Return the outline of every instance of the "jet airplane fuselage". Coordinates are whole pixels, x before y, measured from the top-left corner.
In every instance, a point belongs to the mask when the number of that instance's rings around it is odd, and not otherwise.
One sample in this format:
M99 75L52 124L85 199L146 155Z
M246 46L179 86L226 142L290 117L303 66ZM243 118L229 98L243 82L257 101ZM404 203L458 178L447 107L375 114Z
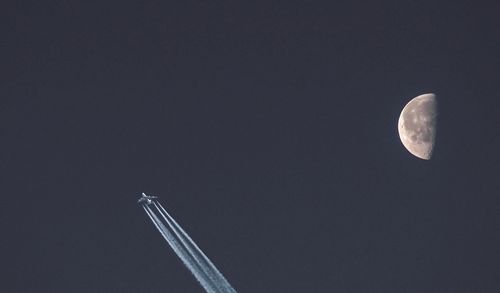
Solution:
M136 202L139 204L146 204L148 205L152 203L153 201L154 200L158 198L157 196L149 196L144 193L143 192L141 198Z

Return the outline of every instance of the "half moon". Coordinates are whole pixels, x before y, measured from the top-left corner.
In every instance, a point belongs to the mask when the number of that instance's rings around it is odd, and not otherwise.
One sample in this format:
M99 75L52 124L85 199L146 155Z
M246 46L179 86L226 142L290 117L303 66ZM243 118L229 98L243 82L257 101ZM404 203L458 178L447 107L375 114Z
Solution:
M432 93L428 93L416 97L406 104L399 117L398 126L399 135L402 143L409 152L417 157L428 161L432 155L435 143L437 116L437 104L436 95Z

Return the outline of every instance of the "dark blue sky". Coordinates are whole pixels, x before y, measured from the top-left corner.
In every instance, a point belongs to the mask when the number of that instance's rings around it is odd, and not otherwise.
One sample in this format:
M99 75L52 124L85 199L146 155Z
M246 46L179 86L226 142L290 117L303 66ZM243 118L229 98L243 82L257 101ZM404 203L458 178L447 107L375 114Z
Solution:
M142 191L161 196L161 201L239 292L500 292L500 180L500 119L499 110L500 60L500 23L497 3L454 1L449 4L417 1L324 1L271 1L243 3L194 1L64 2L48 4L40 2L2 4L0 60L0 166L4 198L0 210L3 292L201 292L201 288L172 252L135 202ZM407 152L399 140L396 127L400 110L411 98L427 92L437 93L440 111L436 150L431 161L418 160Z

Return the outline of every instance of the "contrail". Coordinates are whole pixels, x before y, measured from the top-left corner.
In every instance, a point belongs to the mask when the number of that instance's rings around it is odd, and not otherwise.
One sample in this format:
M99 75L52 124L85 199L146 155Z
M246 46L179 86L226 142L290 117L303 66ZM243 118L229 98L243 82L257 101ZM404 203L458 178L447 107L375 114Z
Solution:
M203 252L190 237L170 215L163 207L159 202L153 202L153 203L173 230L173 232L177 235L179 239L201 267L202 269L216 285L220 291L218 292L236 292L222 274L208 258Z
M148 204L143 204L144 209L156 227L168 243L184 264L191 272L206 291L212 293L236 293L236 291L215 266L173 218L166 211L161 204L154 201L149 201ZM156 215L154 210L149 207L149 203L153 203L156 211L161 215L162 220Z
M157 204L153 202L155 207L163 218L163 219L171 230L171 233L174 234L177 240L180 241L183 248L186 252L193 260L197 264L198 268L202 270L206 275L214 284L216 286L220 289L217 285L216 279L214 275L208 270L207 271L207 266L206 262L202 262L203 259L195 252L190 244L186 238L182 236L176 227L172 222L172 219L166 216L160 209Z
M197 246L192 239L188 236L171 216L166 211L160 203L153 203L165 220L170 227L184 246L197 262L201 268L214 283L218 285L218 279L215 273L219 273L221 275L213 265L203 253ZM222 288L218 286L220 290L223 290L223 286ZM223 281L228 282L224 279Z
M204 273L197 265L194 260L191 256L185 249L177 240L171 232L161 221L147 205L143 205L143 207L155 226L184 264L191 272L195 277L203 288L208 292L218 292L216 287L207 277Z

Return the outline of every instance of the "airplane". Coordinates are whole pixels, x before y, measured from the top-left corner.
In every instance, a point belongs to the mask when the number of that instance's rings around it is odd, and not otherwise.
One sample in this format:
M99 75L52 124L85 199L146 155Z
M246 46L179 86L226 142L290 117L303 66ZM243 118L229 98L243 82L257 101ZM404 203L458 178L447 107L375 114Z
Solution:
M139 204L144 203L148 205L152 203L154 199L156 199L159 197L155 196L148 196L144 193L143 192L141 198L136 202Z

